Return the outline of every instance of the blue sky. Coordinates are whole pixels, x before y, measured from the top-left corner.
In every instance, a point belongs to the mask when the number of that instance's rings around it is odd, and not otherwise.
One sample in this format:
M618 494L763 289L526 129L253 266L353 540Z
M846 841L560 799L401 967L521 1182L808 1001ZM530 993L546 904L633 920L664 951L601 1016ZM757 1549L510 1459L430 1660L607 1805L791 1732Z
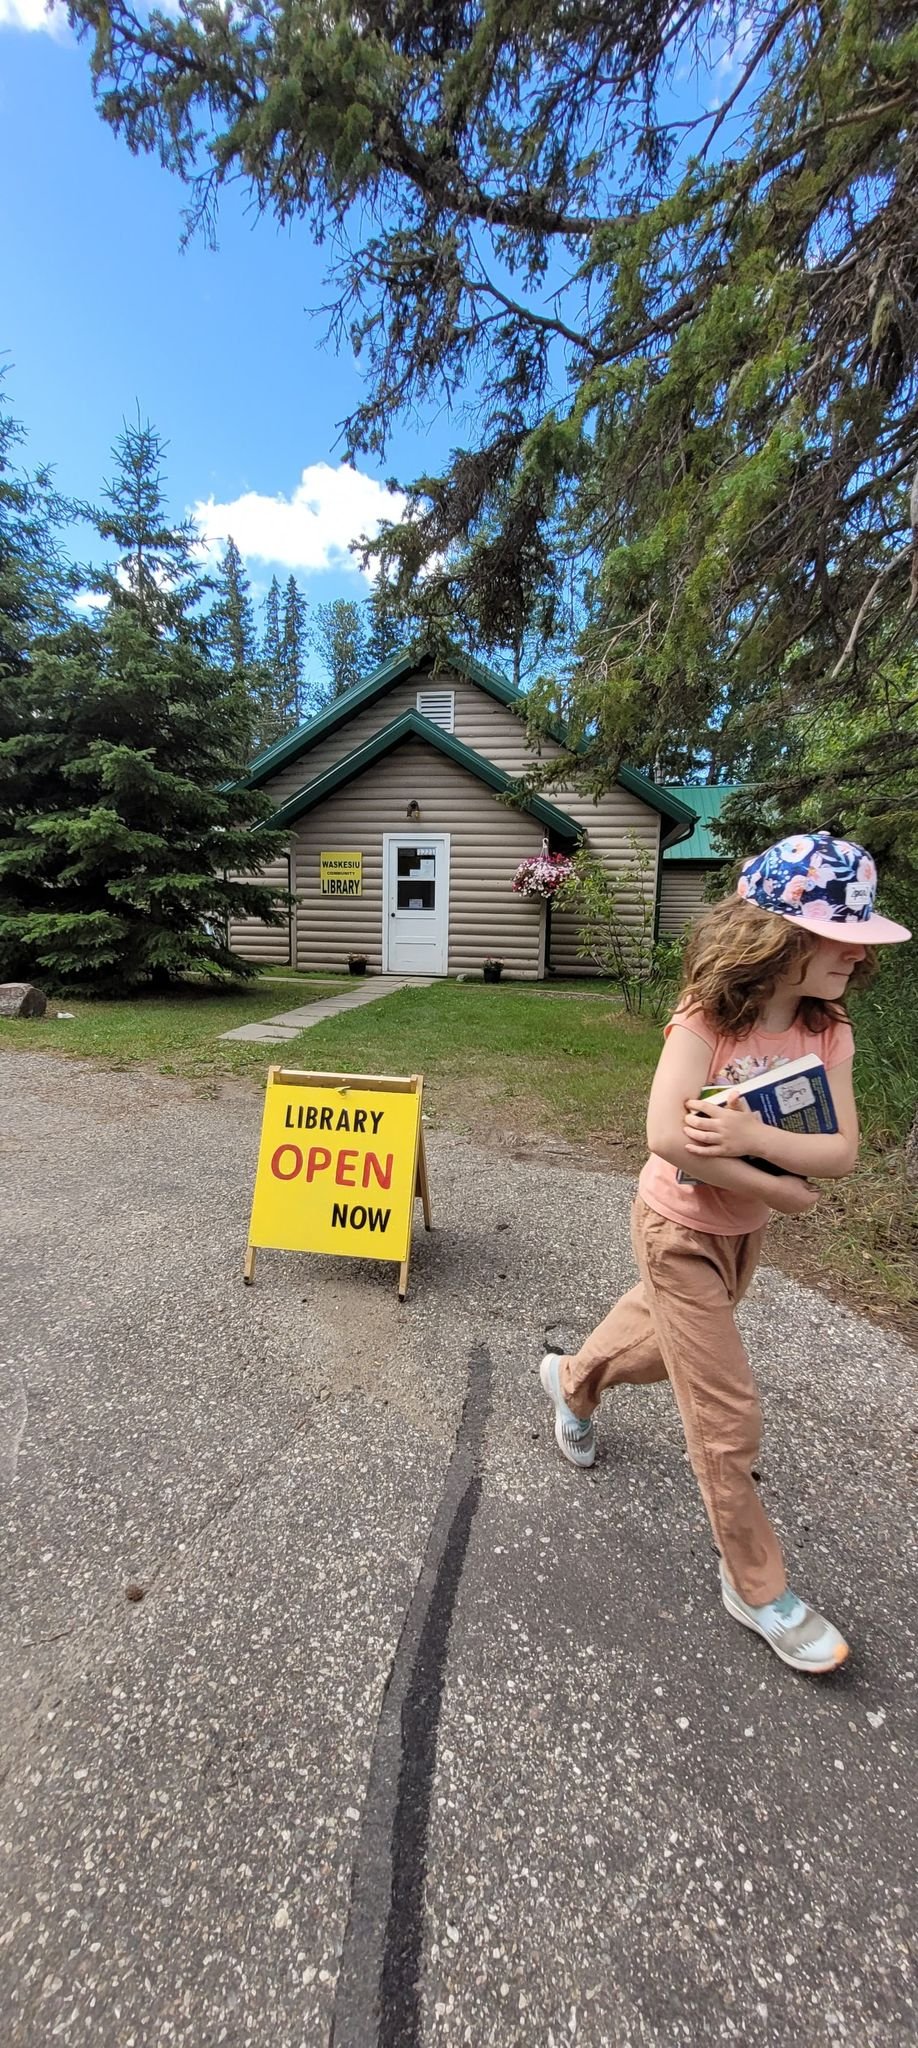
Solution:
M109 468L108 452L124 418L139 405L168 443L167 470L170 507L176 514L213 500L217 511L204 517L213 532L230 522L256 588L295 570L310 600L366 595L368 585L346 556L346 545L386 509L385 476L415 474L450 445L448 421L431 421L422 441L407 431L397 434L384 472L363 464L357 475L342 470L336 425L357 399L360 382L352 359L323 347L324 322L308 310L325 302L324 257L303 225L284 232L246 208L241 191L223 198L216 254L200 238L180 252L184 189L150 157L135 158L100 120L93 103L86 50L64 32L20 26L23 18L45 23L40 0L0 0L0 190L7 196L0 215L0 354L13 411L27 431L27 462L52 461L61 491L93 500Z
M385 493L386 476L407 478L436 466L460 432L444 413L425 419L423 432L398 426L384 471L362 463L355 474L342 466L336 428L360 392L356 364L323 344L324 321L309 311L326 301L325 261L304 224L284 231L255 215L241 190L223 195L216 253L199 238L181 253L183 188L150 157L135 158L98 117L92 98L87 49L45 14L43 0L0 0L0 190L7 196L0 218L0 275L4 281L0 350L13 411L27 429L27 462L52 462L63 493L94 500L108 471L110 444L138 404L166 441L169 506L176 516L196 509L202 529L215 541L231 530L245 557L257 598L272 577L296 573L310 601L366 594L368 586L347 554L347 543L399 508ZM728 52L713 69L734 74L737 52Z

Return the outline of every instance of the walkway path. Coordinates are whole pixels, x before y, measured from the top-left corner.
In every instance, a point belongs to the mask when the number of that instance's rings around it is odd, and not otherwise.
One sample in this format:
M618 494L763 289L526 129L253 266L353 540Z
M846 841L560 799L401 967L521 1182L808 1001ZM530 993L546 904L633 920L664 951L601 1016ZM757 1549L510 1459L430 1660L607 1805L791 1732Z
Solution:
M263 1022L249 1023L221 1034L221 1039L281 1043L295 1038L303 1031L341 1013L382 999L410 985L405 979L381 974L328 998L273 1015ZM411 987L426 987L430 985L430 978L411 977Z

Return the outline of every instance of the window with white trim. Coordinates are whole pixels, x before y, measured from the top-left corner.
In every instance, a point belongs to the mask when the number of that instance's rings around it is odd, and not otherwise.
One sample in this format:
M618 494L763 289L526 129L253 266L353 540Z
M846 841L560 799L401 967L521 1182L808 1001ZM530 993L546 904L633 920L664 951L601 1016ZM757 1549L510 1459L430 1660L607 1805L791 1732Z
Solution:
M454 731L454 709L455 693L449 689L434 690L419 690L416 699L418 712L430 722L449 732Z

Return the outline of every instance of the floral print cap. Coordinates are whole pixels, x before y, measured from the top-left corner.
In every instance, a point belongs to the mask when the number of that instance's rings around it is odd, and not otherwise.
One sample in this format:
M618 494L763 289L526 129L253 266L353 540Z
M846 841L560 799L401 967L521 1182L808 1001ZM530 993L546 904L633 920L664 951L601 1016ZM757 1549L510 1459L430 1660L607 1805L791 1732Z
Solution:
M877 880L876 864L864 847L824 832L788 836L744 863L736 893L751 904L788 918L825 938L871 945L903 942L912 936L907 928L876 913L874 908Z

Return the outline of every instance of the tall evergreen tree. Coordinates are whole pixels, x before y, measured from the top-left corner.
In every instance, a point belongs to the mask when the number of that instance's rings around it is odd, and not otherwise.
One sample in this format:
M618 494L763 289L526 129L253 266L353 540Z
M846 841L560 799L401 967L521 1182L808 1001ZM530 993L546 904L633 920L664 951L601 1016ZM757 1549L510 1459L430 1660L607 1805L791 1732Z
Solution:
M301 0L262 19L188 0L178 21L148 17L128 0L71 0L70 15L92 39L94 76L104 118L190 181L208 164L205 192L240 177L284 223L303 217L338 250L333 331L357 342L365 374L359 404L346 429L346 452L383 454L398 418L477 389L475 440L413 486L396 547L408 575L427 568L465 586L471 615L509 616L560 523L585 615L564 693L570 733L586 750L557 767L606 788L624 758L658 759L677 735L687 748L703 747L708 723L765 683L754 713L775 731L798 709L822 719L840 701L854 721L879 688L880 721L859 747L858 781L865 797L893 771L918 774L916 734L883 709L887 676L918 649L918 322L915 318L918 38L910 0L687 0L684 6L569 0L560 34L557 0L368 9L356 20L349 0Z
M316 607L313 644L325 668L328 679L328 698L333 699L358 683L368 671L366 624L361 606L353 600L339 599Z
M57 539L56 524L66 509L54 491L49 471L43 469L31 475L16 467L15 454L25 438L20 424L13 418L0 374L0 678L9 679L26 671L28 644L35 633L60 623L67 596L67 578Z
M139 410L135 421L125 423L112 451L115 464L113 475L103 490L102 508L91 515L101 539L116 549L116 561L89 573L88 583L117 608L128 606L148 632L178 632L193 639L202 650L206 647L206 627L198 609L212 582L200 567L200 537L192 521L173 523L168 519L164 500L163 469L166 445L149 422L142 419Z
M272 578L264 603L260 657L262 666L270 677L278 693L279 702L283 686L282 608L280 584L275 574Z
M277 835L251 831L271 805L237 784L249 750L249 710L244 691L210 662L198 602L201 590L188 529L170 526L165 512L160 440L140 421L116 443L114 475L96 524L101 535L118 543L119 559L94 579L109 599L92 621L75 621L31 646L28 713L3 748L4 804L12 820L0 866L0 973L28 974L55 984L114 989L164 983L192 970L213 975L251 971L227 947L224 925L233 912L272 916L272 892L226 878L228 873L253 874L277 850Z
M305 672L307 641L307 605L295 577L291 574L285 587L281 641L281 668L284 708L289 711L290 723L301 724L308 715L310 694Z
M241 555L233 539L229 536L216 582L216 598L211 613L211 626L214 648L221 665L238 676L245 676L255 667L256 655L254 620L249 581L244 568Z
M366 663L369 670L380 667L414 638L418 628L418 622L410 616L407 607L400 601L395 587L381 567L375 578L370 596L366 603L367 622L366 643Z
M269 747L290 730L295 720L286 685L283 639L281 588L274 575L262 606L261 632L256 656L248 677L252 711L254 741L258 751Z

